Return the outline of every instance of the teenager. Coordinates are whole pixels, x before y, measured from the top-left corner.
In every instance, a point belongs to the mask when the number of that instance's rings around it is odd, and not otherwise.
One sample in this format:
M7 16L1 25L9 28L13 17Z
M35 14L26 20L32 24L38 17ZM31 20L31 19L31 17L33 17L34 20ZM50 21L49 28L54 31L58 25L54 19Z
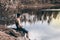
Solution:
M25 35L26 33L26 37L29 38L28 35L28 31L24 29L22 24L21 23L21 14L18 13L16 19L16 23L17 31L20 31L24 33Z

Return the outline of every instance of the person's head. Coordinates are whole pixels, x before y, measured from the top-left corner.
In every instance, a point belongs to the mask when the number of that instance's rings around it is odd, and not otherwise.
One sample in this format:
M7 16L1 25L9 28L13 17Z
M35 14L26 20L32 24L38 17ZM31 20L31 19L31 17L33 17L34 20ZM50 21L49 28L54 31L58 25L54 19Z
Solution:
M21 15L22 14L17 13L17 17L18 19Z

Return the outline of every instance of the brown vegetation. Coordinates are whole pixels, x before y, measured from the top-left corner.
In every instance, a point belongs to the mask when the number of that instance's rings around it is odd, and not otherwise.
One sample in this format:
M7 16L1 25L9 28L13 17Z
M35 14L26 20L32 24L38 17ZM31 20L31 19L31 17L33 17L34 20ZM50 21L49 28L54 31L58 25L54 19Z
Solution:
M47 8L51 9L56 8L60 8L60 5L59 7L60 4L59 4L60 0L0 0L0 24L3 24L3 25L8 24L14 23L14 22L16 15L14 14L19 13L23 13L28 11L28 13L33 13L31 12L36 13L36 11L43 9L47 9ZM3 22L4 22L5 23L3 23Z

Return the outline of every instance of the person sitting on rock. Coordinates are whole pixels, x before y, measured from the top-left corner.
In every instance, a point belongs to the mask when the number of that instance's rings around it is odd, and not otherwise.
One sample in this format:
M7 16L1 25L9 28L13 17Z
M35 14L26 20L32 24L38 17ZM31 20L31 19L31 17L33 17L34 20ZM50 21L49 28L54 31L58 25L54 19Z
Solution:
M18 13L16 19L16 25L17 29L15 30L23 32L25 35L26 33L26 37L29 38L28 35L28 31L24 29L22 24L21 23L21 14Z

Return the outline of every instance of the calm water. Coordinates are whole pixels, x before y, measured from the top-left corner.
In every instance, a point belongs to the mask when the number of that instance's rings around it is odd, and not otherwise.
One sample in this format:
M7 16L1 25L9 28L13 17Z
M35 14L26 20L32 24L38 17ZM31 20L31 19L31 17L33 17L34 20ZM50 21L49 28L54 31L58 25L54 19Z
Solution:
M29 31L29 36L31 40L60 40L60 12L56 14L56 13L51 14L53 13L49 14L41 14L36 17L35 18L35 22L31 22L33 23L27 21L22 23L24 28ZM11 25L8 27L10 27L14 26L15 28L15 25ZM38 16L39 16L39 17L38 18ZM33 18L33 17L32 16L32 18Z

